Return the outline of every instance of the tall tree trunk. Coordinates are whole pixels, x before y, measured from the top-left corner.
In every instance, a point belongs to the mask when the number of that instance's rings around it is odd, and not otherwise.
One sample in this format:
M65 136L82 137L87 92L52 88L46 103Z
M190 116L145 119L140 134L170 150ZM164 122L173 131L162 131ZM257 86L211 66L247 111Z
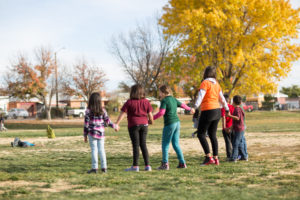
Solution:
M51 107L46 107L47 119L47 120L51 120Z

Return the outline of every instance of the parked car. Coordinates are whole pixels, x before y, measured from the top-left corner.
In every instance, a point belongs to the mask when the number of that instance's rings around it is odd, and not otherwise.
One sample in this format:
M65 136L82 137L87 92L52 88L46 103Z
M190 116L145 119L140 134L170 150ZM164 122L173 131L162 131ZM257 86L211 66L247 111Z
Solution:
M16 118L21 117L25 118L29 117L29 114L27 110L18 108L14 108L8 111L8 116L9 118L18 119Z
M67 111L67 115L69 116L73 116L76 117L76 116L81 118L82 117L84 116L86 108L82 108L84 107L77 109L71 109Z
M242 105L244 110L250 112L254 111L253 110L253 105L247 105L243 103Z

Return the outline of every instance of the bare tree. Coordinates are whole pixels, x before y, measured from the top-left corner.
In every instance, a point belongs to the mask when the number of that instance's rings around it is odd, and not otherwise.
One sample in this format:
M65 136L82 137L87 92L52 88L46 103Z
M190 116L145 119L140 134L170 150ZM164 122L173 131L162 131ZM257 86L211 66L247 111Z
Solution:
M62 92L64 95L81 97L87 102L90 95L94 92L98 92L102 90L107 79L105 79L105 74L101 68L97 66L94 66L90 65L85 61L80 61L74 66L75 70L72 72L67 74L62 82Z
M117 59L125 72L129 77L132 82L136 84L141 84L145 89L147 93L150 93L158 87L157 82L161 75L164 70L163 62L167 55L174 41L171 37L167 37L163 32L162 28L156 21L155 26L151 26L150 23L142 25L137 25L136 29L132 31L125 37L122 33L116 38L112 38L111 43L111 47L112 53ZM122 85L124 89L124 84L122 84Z

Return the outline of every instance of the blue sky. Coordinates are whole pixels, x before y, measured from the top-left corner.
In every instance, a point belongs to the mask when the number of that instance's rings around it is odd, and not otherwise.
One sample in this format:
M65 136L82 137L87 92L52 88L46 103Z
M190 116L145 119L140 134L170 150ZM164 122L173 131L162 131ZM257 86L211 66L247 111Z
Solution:
M156 15L156 13L161 12L162 7L167 4L168 0L66 0L0 0L0 73L4 72L13 60L19 53L23 53L29 57L33 56L34 49L42 46L49 46L55 51L59 50L57 55L61 65L71 67L80 59L84 58L92 64L101 66L107 75L109 80L106 84L106 90L111 91L117 88L119 82L127 78L115 59L109 52L109 44L112 36L121 33L126 33L134 28L138 22L142 22ZM293 84L300 85L300 61L293 64L292 71L287 78L279 83L280 86L289 86ZM296 0L292 0L291 2L294 8L300 8L300 1ZM60 50L63 46L65 49Z

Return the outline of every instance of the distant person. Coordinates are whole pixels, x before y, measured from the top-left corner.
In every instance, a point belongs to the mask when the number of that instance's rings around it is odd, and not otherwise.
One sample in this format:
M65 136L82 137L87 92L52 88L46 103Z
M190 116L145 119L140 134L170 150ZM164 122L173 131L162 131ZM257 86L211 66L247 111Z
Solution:
M90 148L91 148L92 164L92 168L86 173L98 173L98 154L100 155L101 165L101 171L105 173L107 172L107 164L106 155L104 147L105 134L104 136L105 126L109 126L113 128L117 131L118 130L118 126L114 124L110 121L109 117L106 111L102 106L101 98L99 93L92 93L89 99L88 106L85 113L84 126L84 142L88 143L87 142L87 138L89 138Z
M116 125L120 123L127 113L128 126L128 130L132 145L133 151L133 163L131 167L124 170L127 171L132 171L139 172L139 149L141 149L144 160L145 167L144 168L145 171L151 171L152 169L149 162L149 156L146 142L148 131L148 124L152 124L153 122L152 107L149 101L145 98L145 94L144 89L141 85L136 84L131 87L130 95L130 99L128 99L121 109L121 112L117 120Z
M11 142L11 146L14 147L26 147L37 146L33 143L31 143L27 141L21 141L17 136L14 140L14 142Z
M240 151L241 156L240 160L244 160L248 161L248 156L246 142L244 135L245 131L245 127L244 122L245 116L244 112L240 106L242 101L242 98L238 95L237 95L233 97L233 105L235 108L233 114L227 113L227 116L233 119L233 129L234 133L233 144L233 150L231 158L231 162L232 161L236 162L238 159L239 153Z
M218 152L218 143L216 135L218 124L221 117L221 109L220 104L222 104L226 112L230 111L229 110L226 101L224 97L220 86L216 79L216 68L209 66L204 70L203 80L200 87L197 99L196 98L195 109L201 107L201 113L199 121L198 130L198 137L202 147L205 153L205 158L202 164L202 166L206 165L213 164L219 165ZM209 146L206 139L206 132L207 132L211 141L213 152L213 157L211 157Z
M0 131L7 131L7 128L5 128L4 123L4 117L2 113L0 115Z
M226 150L227 161L229 161L231 157L232 153L232 147L233 133L232 126L233 122L232 118L226 116L225 109L223 108L221 109L222 125L222 131L223 137L225 142ZM233 114L234 110L234 106L230 104L231 102L231 100L227 94L224 94L224 98L225 98L229 109L229 113L232 114Z
M200 114L200 113L199 109L195 109L195 114L194 112L192 120L193 122L193 126L196 130L198 127L199 120ZM195 135L197 135L197 129L196 131L192 133L192 136L194 139Z
M166 85L162 85L159 89L159 95L161 99L161 103L159 112L154 116L154 120L155 120L162 116L164 117L164 125L162 139L162 159L161 166L157 168L160 170L169 170L168 154L170 141L177 155L179 162L177 168L187 168L186 162L185 162L183 154L179 144L180 132L180 122L179 118L177 114L177 108L180 107L192 112L193 115L195 111L192 107L192 109L183 103L179 102L177 99L172 96L172 92L170 88Z

